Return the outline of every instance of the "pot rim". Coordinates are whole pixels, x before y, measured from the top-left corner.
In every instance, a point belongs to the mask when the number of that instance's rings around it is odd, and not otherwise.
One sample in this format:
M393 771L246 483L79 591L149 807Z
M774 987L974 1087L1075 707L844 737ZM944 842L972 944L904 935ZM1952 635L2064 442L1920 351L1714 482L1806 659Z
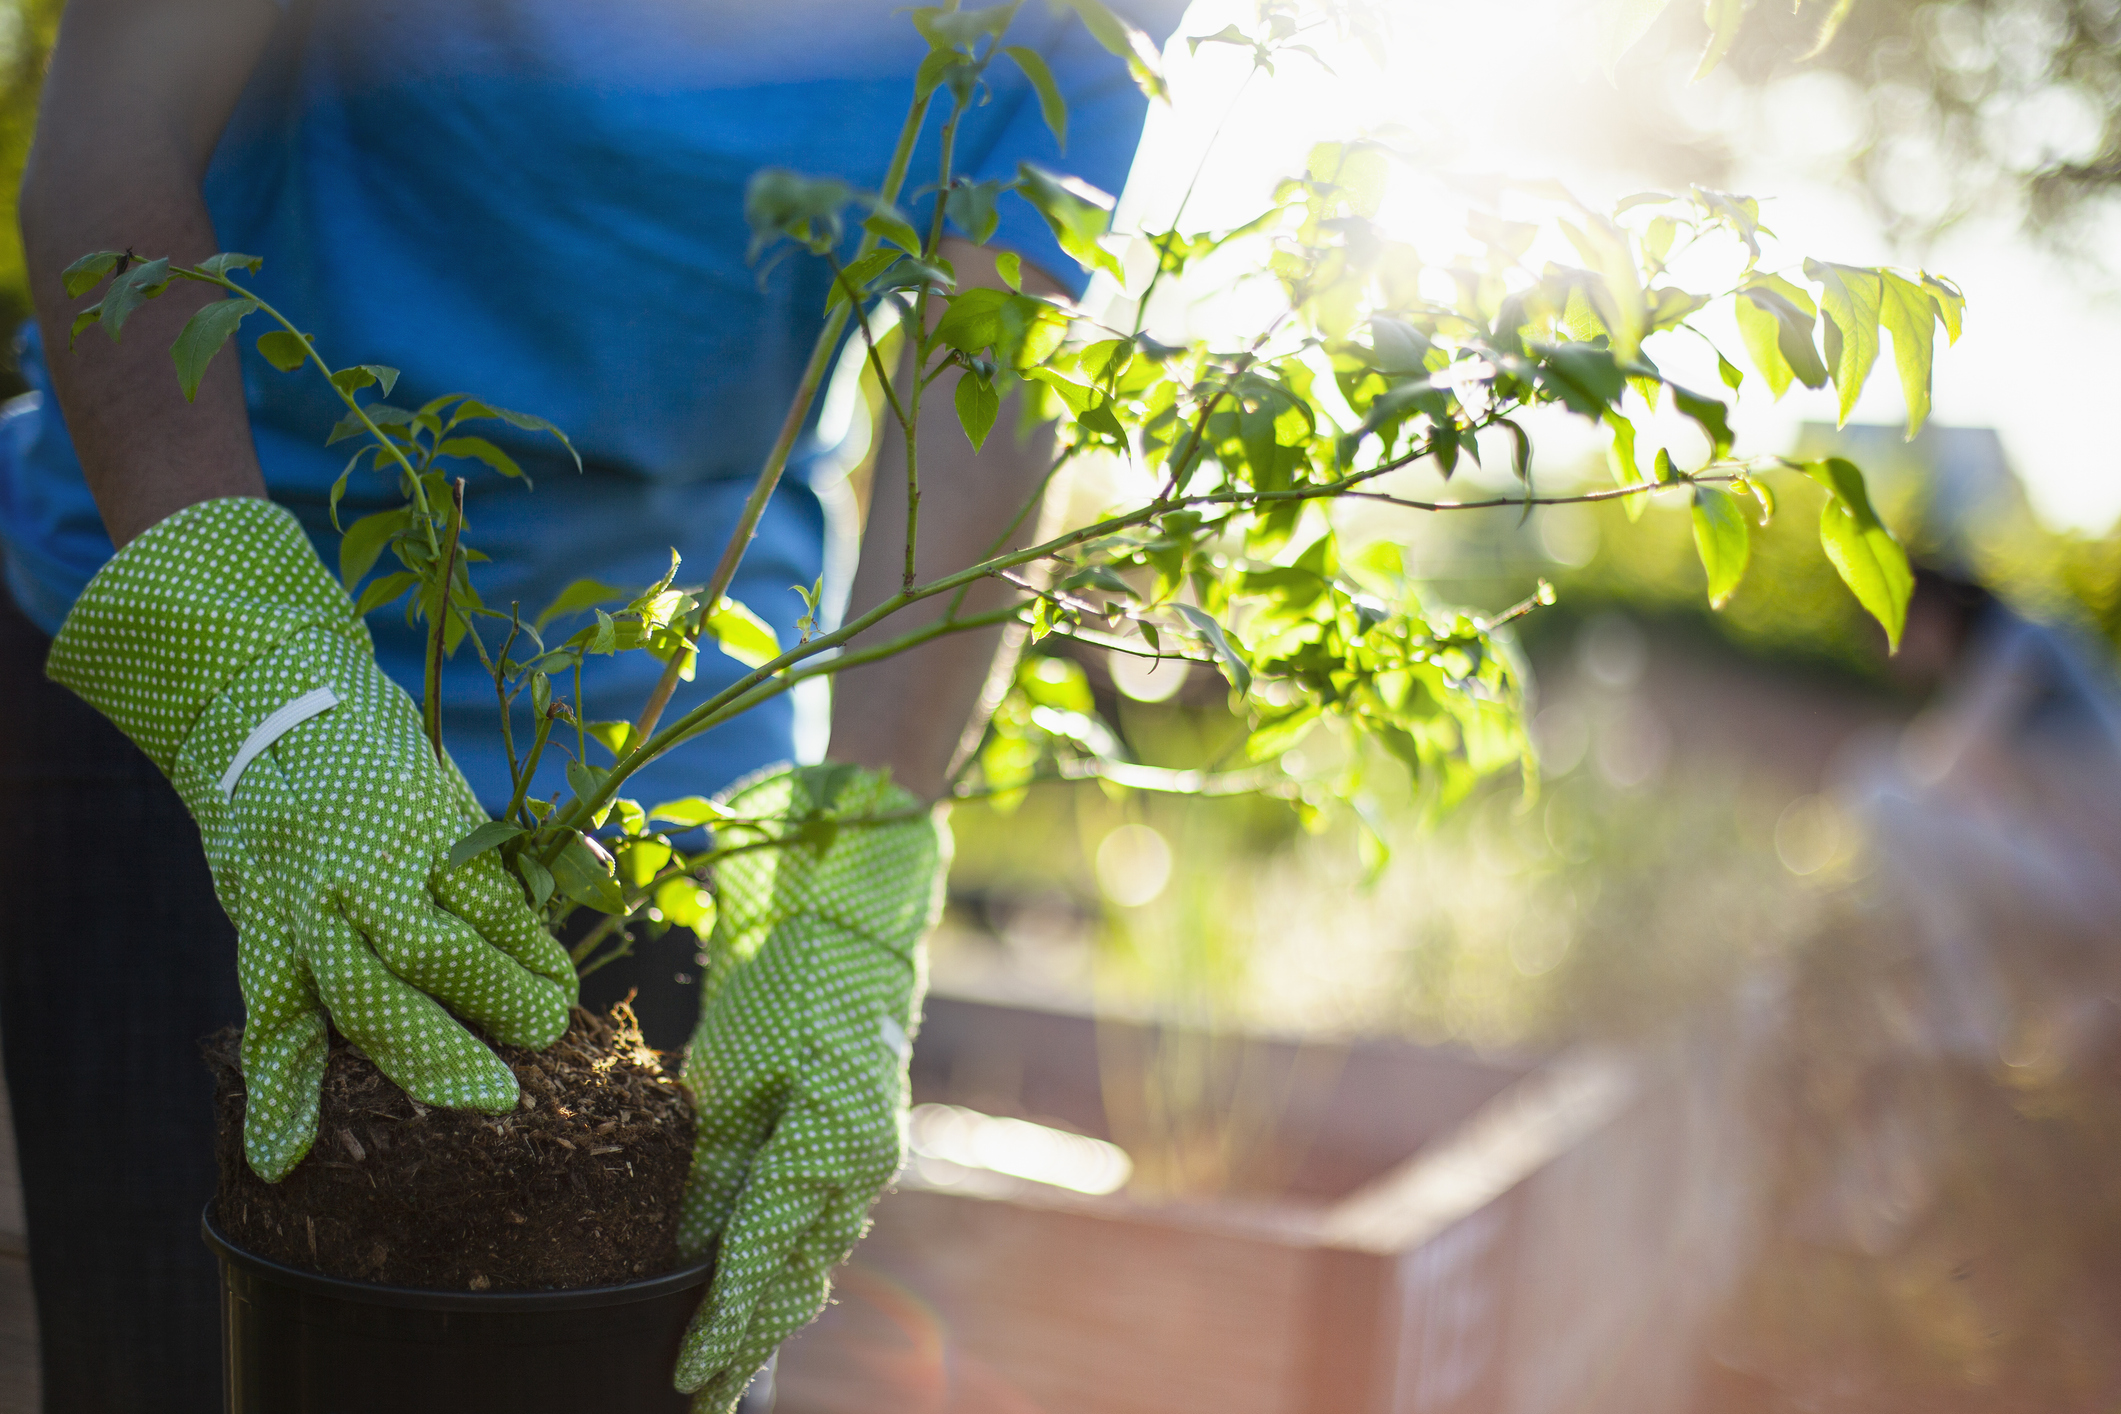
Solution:
M201 1212L202 1239L218 1258L273 1283L331 1299L404 1309L476 1312L528 1311L555 1312L630 1304L655 1299L690 1287L703 1285L715 1266L712 1258L689 1263L671 1272L624 1284L570 1289L474 1292L389 1286L321 1275L277 1262L240 1247L216 1226L213 1204L210 1200Z

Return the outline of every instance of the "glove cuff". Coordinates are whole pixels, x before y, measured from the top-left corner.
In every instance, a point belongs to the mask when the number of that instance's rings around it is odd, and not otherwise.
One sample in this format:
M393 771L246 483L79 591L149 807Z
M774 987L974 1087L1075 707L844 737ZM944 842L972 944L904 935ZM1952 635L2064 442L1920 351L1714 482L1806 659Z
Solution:
M245 667L305 629L322 627L366 639L349 599L321 562L293 514L267 500L245 497L203 501L173 513L128 543L99 571L76 602L54 641L45 671L101 711L167 775L204 709Z

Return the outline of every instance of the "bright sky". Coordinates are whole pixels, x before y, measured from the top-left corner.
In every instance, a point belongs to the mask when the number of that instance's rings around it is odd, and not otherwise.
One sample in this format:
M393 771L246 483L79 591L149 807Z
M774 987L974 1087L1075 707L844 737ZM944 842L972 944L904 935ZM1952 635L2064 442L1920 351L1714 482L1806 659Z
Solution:
M1598 37L1590 0L1398 0L1389 61L1382 69L1361 48L1322 37L1316 46L1335 72L1292 57L1276 77L1247 79L1249 52L1213 43L1189 57L1184 38L1254 21L1251 0L1196 0L1167 53L1175 105L1155 107L1117 219L1121 230L1164 224L1223 123L1183 224L1193 229L1231 225L1257 215L1277 178L1299 173L1312 143L1393 128L1437 159L1437 170L1557 179L1596 207L1647 186L1644 172L1627 170L1630 141L1605 135L1611 89L1594 59ZM1969 298L1965 336L1936 359L1934 421L1996 427L2042 518L2058 526L2104 531L2121 513L2121 320L2121 301L2022 239L2011 218L1959 229L1926 263L1959 282ZM1672 62L1623 66L1623 83L1668 82L1700 124L1742 136L1736 191L1763 198L1763 218L1782 238L1762 268L1791 269L1807 254L1854 264L1902 263L1856 200L1824 180L1849 131L1829 85L1815 76L1760 108L1714 77L1689 87L1685 63ZM1412 175L1397 185L1381 221L1436 262L1471 246L1458 232L1465 207L1442 186ZM1799 422L1833 420L1832 392L1795 388L1775 405L1752 378L1740 405L1741 448L1785 450ZM1887 352L1852 420L1898 423L1904 407ZM1712 372L1695 373L1668 362L1666 370L1720 392Z

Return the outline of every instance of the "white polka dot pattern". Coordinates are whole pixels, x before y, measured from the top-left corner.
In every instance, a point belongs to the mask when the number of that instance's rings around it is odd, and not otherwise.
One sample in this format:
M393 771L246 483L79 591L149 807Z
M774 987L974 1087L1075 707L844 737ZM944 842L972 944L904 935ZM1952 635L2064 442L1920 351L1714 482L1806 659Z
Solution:
M908 1053L926 980L923 940L940 912L948 834L938 817L919 815L889 825L840 827L823 849L805 843L731 856L718 866L718 905L699 1022L682 1072L701 1114L681 1237L687 1252L718 1251L713 1285L682 1347L676 1386L695 1395L694 1411L727 1414L779 1343L823 1309L831 1274L866 1229L870 1207L903 1162ZM801 819L823 804L844 817L918 810L914 798L878 774L841 767L774 770L725 794L730 809L744 817Z
M451 1015L468 1019L502 1042L543 1048L563 1032L578 986L573 966L491 852L450 871L447 849L486 816L452 762L436 759L411 698L376 668L367 631L289 513L261 499L199 502L166 518L119 551L83 592L54 642L47 670L116 723L169 777L197 821L220 900L239 931L239 975L247 1013L241 1055L248 1096L244 1142L250 1166L269 1182L285 1176L314 1142L328 1019L409 1094L428 1104L505 1113L518 1103L512 1071ZM339 703L288 731L248 765L229 799L216 784L251 732L283 705L323 686Z

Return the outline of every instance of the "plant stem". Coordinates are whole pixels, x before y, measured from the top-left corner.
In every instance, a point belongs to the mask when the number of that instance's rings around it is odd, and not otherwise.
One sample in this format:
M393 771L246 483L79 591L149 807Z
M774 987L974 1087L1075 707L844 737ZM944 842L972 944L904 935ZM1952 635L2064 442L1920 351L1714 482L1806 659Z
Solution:
M1330 498L1429 455L1433 446L1426 442L1401 456L1330 481L1276 492L1237 490L1158 500L1059 535L1044 542L1004 553L892 596L835 631L815 637L763 665L648 738L636 737L636 746L617 763L590 800L577 800L554 822L562 833L595 815L627 777L680 743L806 678L843 669L896 653L944 634L1010 621L1018 607L969 619L949 619L857 654L842 654L825 663L788 673L792 666L838 648L909 605L1148 522L1172 510L1205 505L1237 506ZM1615 499L1694 481L1733 480L1745 470L1741 463L1729 474L1703 472L1673 483L1646 483L1571 496L1532 498L1534 506ZM1411 507L1438 511L1524 506L1524 498L1512 497L1475 502L1404 502ZM1364 499L1395 499L1368 492ZM773 678L768 691L753 693ZM1482 425L1505 412L1497 409ZM559 843L547 847L556 856Z
M511 629L498 655L498 665L489 664L499 700L502 737L512 782L517 778L519 764L512 731L511 698L506 686L506 668L513 645L520 634L520 601L511 601Z
M838 307L825 319L774 445L743 508L686 635L688 643L696 644L708 621L725 596L781 476L834 355L849 312ZM911 105L896 144L879 197L885 204L895 204L928 107L929 96L918 96ZM653 733L680 680L685 653L673 653L636 722L636 740L645 740ZM875 249L879 237L867 231L857 248L857 258Z
M523 809L526 796L551 730L552 718L549 710L538 716L532 746L521 771L517 776L511 798L500 818L504 820L516 820ZM535 828L535 819L528 822Z
M917 579L917 551L921 489L918 467L918 426L926 382L919 373L928 348L927 308L931 289L924 283L916 296L910 344L908 413L901 417L906 459L907 512L901 589L911 590ZM954 142L965 104L964 92L958 92L941 133L939 171L931 228L924 250L931 263L938 258L946 219L947 197L951 189Z
M435 608L430 625L423 698L423 712L427 734L438 761L443 760L439 692L439 680L445 653L451 594L463 521L464 478L457 478L451 486L452 508L442 574Z
M983 560L1000 553L1015 536L1028 517L1041 506L1054 478L1081 448L1081 443L1071 443L1056 456L1006 528L991 542L981 556ZM959 588L945 616L954 617L961 610L972 586L968 584Z
M1246 75L1204 147L1198 164L1166 229L1174 234L1185 210L1194 196L1209 160L1219 143L1224 130L1259 69L1256 63ZM1159 250L1157 264L1137 303L1135 322L1130 336L1137 337L1143 332L1151 299L1164 273L1163 253Z

